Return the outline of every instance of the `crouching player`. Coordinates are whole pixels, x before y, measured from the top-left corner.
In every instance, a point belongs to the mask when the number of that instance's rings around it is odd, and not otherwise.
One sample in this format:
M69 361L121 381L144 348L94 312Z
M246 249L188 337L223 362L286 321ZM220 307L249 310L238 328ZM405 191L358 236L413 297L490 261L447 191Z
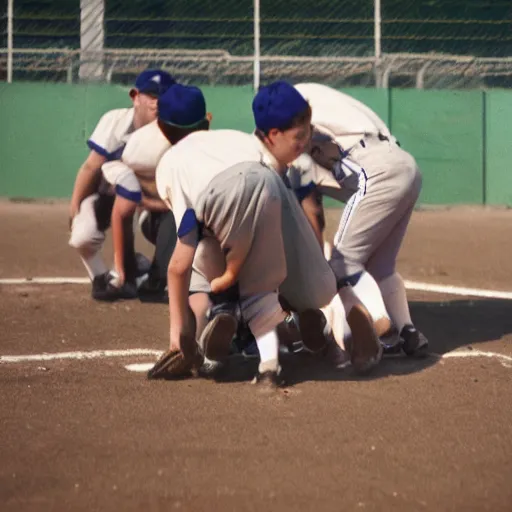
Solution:
M167 283L167 267L176 243L176 227L173 213L160 198L157 192L155 178L156 168L161 157L170 147L188 134L192 128L208 129L211 114L202 114L205 109L204 99L199 89L175 84L158 99L158 119L136 131L127 144L120 160L103 164L102 171L107 181L115 187L116 197L112 214L112 221L116 278L109 282L109 291L112 298L123 298L130 283L126 282L125 262L123 249L129 243L133 244L133 236L127 241L127 226L133 226L133 217L137 208L142 208L149 213L150 230L154 234L148 237L155 245L155 255L151 264L148 279L137 289L140 300L161 302L168 297L165 291ZM199 95L202 119L193 128L189 124L190 108L198 110L194 102Z
M126 143L133 132L155 119L157 99L175 80L167 73L160 70L146 70L137 77L134 88L129 92L133 104L132 108L117 109L107 112L101 119L87 142L91 151L77 174L70 206L70 221L71 233L69 244L77 250L86 268L92 283L92 296L96 299L104 299L110 274L103 260L100 253L105 237L105 232L110 225L114 197L110 186L101 177L101 167L106 162L118 159ZM137 268L135 256L128 251L126 257L130 273L135 273Z

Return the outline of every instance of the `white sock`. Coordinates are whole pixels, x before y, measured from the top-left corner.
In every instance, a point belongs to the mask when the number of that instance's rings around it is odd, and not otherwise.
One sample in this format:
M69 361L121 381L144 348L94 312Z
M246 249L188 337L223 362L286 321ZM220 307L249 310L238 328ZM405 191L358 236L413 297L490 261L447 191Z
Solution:
M80 256L92 282L95 277L105 273L109 270L105 264L102 257L100 252L96 252L91 256L86 257L83 255Z
M340 348L344 349L344 339L345 331L344 324L346 321L346 313L340 296L337 293L328 305L321 309L326 319L327 325L337 344Z
M325 259L328 261L331 259L332 255L332 244L328 241L324 241L323 250Z
M356 295L352 287L350 286L344 286L337 292L340 297L342 302L347 315L354 305L360 303L360 301Z
M279 342L278 337L275 329L255 338L260 356L259 372L262 373L266 371L279 371L279 365L278 358Z
M351 335L351 330L345 315L345 318L343 319L344 323L344 345L345 347L345 342L346 340L351 338L352 334Z
M379 285L385 305L393 323L398 330L400 332L406 324L412 324L404 282L399 274L395 272L395 273L379 282Z
M379 286L373 277L366 271L363 272L358 282L352 288L355 294L361 302L367 309L371 316L374 322L383 318L389 318L389 317Z
M351 337L351 330L347 320L346 316L354 305L360 302L355 294L351 286L346 286L341 288L338 292L338 294L341 300L346 314L343 320L344 330L344 339L345 341Z

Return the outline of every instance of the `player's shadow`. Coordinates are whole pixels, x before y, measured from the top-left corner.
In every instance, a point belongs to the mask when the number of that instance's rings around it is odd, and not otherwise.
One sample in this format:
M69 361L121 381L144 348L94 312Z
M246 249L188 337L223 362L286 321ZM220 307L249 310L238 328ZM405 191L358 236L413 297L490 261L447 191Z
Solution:
M335 367L326 357L306 355L282 355L281 360L289 386L307 381L336 381L370 379L377 379L393 375L405 375L420 372L438 363L443 354L462 347L475 348L477 344L502 338L512 332L512 301L487 299L465 299L434 302L414 302L410 304L413 319L418 328L428 337L430 345L430 355L423 359L408 358L404 355L384 357L378 368L374 369L369 376L363 377L357 376L351 367L340 369ZM257 370L258 359L245 360L242 358L236 358L229 364L229 369L220 380L229 382L251 379Z
M433 352L440 354L452 351L458 348L494 340L498 340L512 332L512 301L508 300L486 299L459 299L436 302L411 302L411 313L415 322L428 338Z

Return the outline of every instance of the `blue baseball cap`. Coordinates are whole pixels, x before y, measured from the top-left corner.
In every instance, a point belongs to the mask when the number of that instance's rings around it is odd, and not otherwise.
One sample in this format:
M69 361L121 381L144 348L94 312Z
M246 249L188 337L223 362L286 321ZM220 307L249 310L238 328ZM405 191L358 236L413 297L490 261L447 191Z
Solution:
M305 110L309 105L302 95L290 84L285 81L276 81L267 86L260 88L253 100L252 106L256 127L263 132L266 133L273 128L281 129L287 126L296 115Z
M148 69L139 74L135 82L134 87L130 92L131 96L136 90L140 93L146 94L158 97L165 92L168 88L176 83L173 77L168 73L162 70L156 69Z
M206 104L204 96L201 90L194 86L190 86L179 84L175 84L159 97L158 104L158 117L160 121L170 125L182 128L193 128L206 118Z

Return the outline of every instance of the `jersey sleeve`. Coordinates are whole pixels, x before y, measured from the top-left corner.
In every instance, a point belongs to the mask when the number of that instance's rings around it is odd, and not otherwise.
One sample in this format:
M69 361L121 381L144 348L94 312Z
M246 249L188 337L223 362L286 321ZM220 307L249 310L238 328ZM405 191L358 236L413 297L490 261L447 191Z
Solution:
M186 171L180 163L179 155L174 148L170 148L162 157L157 167L156 174L156 179L157 189L160 197L173 212L177 228L178 237L181 238L188 234L199 226L194 208L190 199L189 188L190 185L187 179Z
M144 169L155 169L160 159L171 145L158 126L157 122L155 121L137 130L130 135L122 154L122 160L135 170Z
M287 174L291 186L300 202L316 187L322 192L332 196L331 190L336 193L340 186L332 172L319 165L308 155L304 154L294 161Z
M358 175L354 174L353 179L347 180L347 173L351 171L346 167L341 165L341 159L338 165L340 173L338 173L328 170L317 163L308 155L301 155L298 159L294 161L287 174L291 186L300 202L315 188L322 194L342 202L346 202L357 189Z
M133 202L138 203L142 200L142 192L140 184L133 170L124 163L119 160L104 163L102 167L102 172L106 181L115 187L115 194Z
M88 147L103 156L108 160L118 159L121 153L125 143L119 139L119 125L126 122L126 112L119 110L113 110L103 115L97 125L87 142Z

